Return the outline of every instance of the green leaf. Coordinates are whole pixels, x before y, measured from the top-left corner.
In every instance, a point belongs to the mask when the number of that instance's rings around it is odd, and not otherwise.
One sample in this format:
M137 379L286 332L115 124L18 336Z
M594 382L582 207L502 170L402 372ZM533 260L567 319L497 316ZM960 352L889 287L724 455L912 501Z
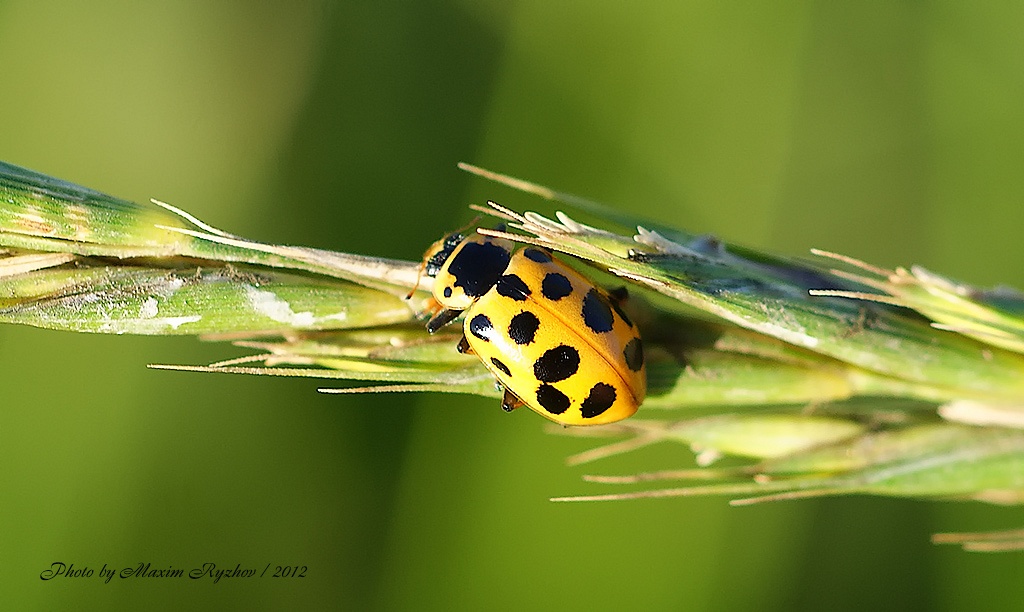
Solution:
M629 295L620 305L642 332L648 379L648 395L637 417L603 427L556 429L566 435L614 437L616 441L575 455L569 463L594 461L660 442L681 443L696 454L697 464L634 474L587 477L603 485L649 483L637 491L557 498L570 501L727 494L744 503L826 495L860 494L1018 504L1024 499L1024 297L1012 289L979 290L916 267L885 270L831 252L812 262L781 258L609 213L593 203L522 181L472 168L479 173L549 199L570 201L610 221L638 229L617 233L580 223L565 214L517 213L494 203L483 210L508 222L508 231L477 229L481 233L548 247L602 285L629 285ZM430 279L422 276L420 263L255 242L216 229L162 202L138 205L7 164L0 166L0 321L80 332L172 335L194 334L235 343L247 355L206 366L153 366L167 369L360 381L364 386L322 389L326 393L422 391L501 397L493 378L476 357L455 351L462 332L457 323L431 336L417 318L431 308ZM956 542L982 549L989 545L983 534L967 534ZM1011 535L991 540L990 549L1010 548L1023 539ZM683 479L684 487L649 488L651 482Z

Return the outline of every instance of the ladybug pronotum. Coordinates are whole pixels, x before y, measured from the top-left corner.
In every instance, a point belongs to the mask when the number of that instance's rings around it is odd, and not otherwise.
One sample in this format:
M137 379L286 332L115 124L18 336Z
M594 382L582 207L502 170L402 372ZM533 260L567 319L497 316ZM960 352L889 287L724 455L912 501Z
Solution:
M523 404L547 418L567 426L612 423L633 415L646 395L646 380L642 344L637 328L619 308L617 301L543 248L529 246L513 253L514 243L504 239L474 234L467 238L454 233L435 244L424 257L425 274L434 277L433 296L439 305L426 327L432 333L464 314L464 335L458 350L476 354L505 390L501 408L510 411Z

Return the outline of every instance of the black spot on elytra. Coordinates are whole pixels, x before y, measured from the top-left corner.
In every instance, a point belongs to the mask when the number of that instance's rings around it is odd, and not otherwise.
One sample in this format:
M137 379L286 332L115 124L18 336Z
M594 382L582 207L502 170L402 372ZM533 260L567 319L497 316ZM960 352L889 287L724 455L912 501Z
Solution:
M555 272L547 274L542 281L541 290L544 297L553 301L557 301L571 294L573 289L570 281L565 275Z
M496 289L499 295L518 301L525 301L531 293L530 289L520 277L514 274L504 274L497 281Z
M643 350L640 338L635 337L624 347L623 354L626 364L632 371L637 372L642 369L644 362Z
M565 412L570 406L570 399L563 393L554 387L548 384L544 384L539 387L536 394L537 400L541 407L551 414L559 415Z
M490 241L480 243L474 242L465 243L448 265L448 271L455 279L454 286L462 288L468 297L475 298L482 296L498 281L510 261L510 254L508 250Z
M449 298L453 295L453 291L451 286L446 286L443 291L443 294L445 298Z
M540 382L551 383L567 379L578 371L580 363L579 352L574 348L567 345L560 345L547 351L534 362L534 375Z
M604 296L596 288L591 288L583 300L582 312L582 316L587 327L596 333L605 333L612 330L614 321L611 307Z
M540 323L539 319L533 312L525 311L514 316L511 320L508 329L508 335L517 345L525 345L533 342Z
M524 250L524 256L532 261L539 263L550 263L552 259L549 253L537 248L530 247L525 249Z
M496 358L491 358L491 362L496 368L502 372L507 376L511 376L511 373L508 367L501 361Z
M614 386L601 382L597 382L591 389L587 397L581 404L581 411L583 418L593 418L603 413L614 404L617 395Z
M469 329L474 336L485 341L489 341L493 333L493 325L489 318L483 314L477 314L470 320Z

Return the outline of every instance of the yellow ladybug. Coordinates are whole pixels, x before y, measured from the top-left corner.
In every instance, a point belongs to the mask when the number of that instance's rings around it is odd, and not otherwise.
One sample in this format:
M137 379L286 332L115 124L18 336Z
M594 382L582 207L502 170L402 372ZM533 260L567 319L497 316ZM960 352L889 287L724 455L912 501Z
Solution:
M555 259L547 249L530 246L513 253L514 243L504 239L474 234L467 238L454 233L433 245L424 257L425 274L434 277L433 296L439 305L426 327L431 334L464 313L464 335L458 350L476 354L504 388L502 408L509 411L524 404L543 416L564 425L589 425L616 422L634 414L646 395L646 380L642 343L636 327L618 307L617 301L571 268Z

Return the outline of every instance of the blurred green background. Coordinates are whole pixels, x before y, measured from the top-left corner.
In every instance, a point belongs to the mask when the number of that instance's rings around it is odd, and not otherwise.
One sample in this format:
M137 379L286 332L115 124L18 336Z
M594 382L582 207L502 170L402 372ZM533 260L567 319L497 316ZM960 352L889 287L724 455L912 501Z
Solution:
M1024 4L990 2L489 2L422 0L399 2L62 2L1 0L0 10L0 158L132 200L163 199L231 232L261 240L412 259L441 234L471 218L465 206L492 198L522 209L538 202L458 172L454 163L465 160L587 196L660 222L787 254L821 246L887 266L916 263L973 283L1024 285L1019 235L1024 222ZM548 496L607 490L578 480L580 475L688 466L692 458L683 447L654 448L585 468L565 468L563 458L593 443L543 434L543 421L529 412L504 415L494 401L459 396L322 396L315 382L149 371L145 363L207 363L241 351L187 338L98 337L0 327L0 599L5 609L225 609L481 609L502 604L535 609L1020 609L1024 555L975 555L929 544L931 532L1020 527L1020 511L984 506L851 498L730 508L724 499L680 499L594 505L555 505ZM94 569L151 563L155 567L306 565L305 579L189 580L38 579L54 560Z

